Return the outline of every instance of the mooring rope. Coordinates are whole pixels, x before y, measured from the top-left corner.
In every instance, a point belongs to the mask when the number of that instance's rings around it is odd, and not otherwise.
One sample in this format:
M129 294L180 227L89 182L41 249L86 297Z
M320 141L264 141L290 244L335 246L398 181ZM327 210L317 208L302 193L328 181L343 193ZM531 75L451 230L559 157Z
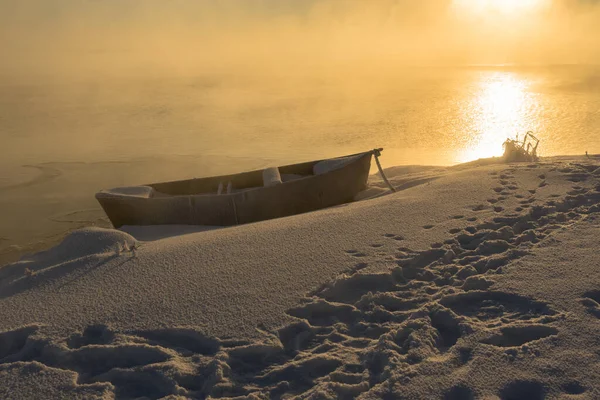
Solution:
M381 156L381 152L384 148L373 149L372 154L374 155L377 166L380 174L382 178L392 192L396 192L396 190L391 184L388 180L384 172L379 160L379 156Z

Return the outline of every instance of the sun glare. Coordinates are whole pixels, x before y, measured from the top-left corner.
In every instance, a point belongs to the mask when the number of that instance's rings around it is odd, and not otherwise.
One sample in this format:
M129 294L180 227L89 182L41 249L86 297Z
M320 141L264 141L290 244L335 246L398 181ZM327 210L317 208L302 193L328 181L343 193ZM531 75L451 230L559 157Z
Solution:
M454 0L454 5L462 11L469 10L477 14L484 13L491 13L514 14L533 10L543 5L548 0Z
M529 112L535 105L530 93L526 90L526 82L510 74L498 73L491 78L482 81L477 89L478 94L474 95L472 101L467 108L466 113L475 117L471 125L472 133L470 142L460 156L460 161L468 161L480 158L502 155L502 143L509 137L513 137L517 134L522 134L533 127L529 126Z

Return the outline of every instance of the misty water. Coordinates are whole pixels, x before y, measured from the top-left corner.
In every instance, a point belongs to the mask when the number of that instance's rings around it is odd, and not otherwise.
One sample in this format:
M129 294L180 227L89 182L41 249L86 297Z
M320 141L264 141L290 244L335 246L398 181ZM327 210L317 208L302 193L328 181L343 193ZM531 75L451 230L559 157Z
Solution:
M501 154L504 139L532 130L541 139L540 152L544 156L600 152L600 68L575 66L536 68L486 67L452 68L402 68L374 73L303 75L215 75L192 77L173 77L103 78L74 81L33 80L25 82L3 82L0 92L0 156L5 164L18 165L45 162L123 160L164 155L227 156L294 162L384 147L388 164L452 164Z

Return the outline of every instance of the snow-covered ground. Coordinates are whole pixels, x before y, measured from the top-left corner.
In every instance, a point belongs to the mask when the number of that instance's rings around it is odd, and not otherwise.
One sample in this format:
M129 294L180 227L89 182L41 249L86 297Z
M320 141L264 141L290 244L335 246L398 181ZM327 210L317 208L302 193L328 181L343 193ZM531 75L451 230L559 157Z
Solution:
M92 228L72 232L59 246L0 268L0 398L177 398L235 397L268 398L425 398L478 399L600 398L600 267L598 248L600 229L600 158L556 157L533 164L470 163L452 167L393 167L386 171L399 192L304 215L235 227L203 231L193 227L127 228L122 231ZM385 192L382 182L374 178L367 196Z

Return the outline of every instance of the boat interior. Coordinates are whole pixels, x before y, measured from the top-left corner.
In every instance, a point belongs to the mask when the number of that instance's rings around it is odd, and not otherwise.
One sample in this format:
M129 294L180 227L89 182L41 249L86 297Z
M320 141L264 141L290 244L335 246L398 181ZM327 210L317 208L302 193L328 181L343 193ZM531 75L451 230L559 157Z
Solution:
M363 153L356 155L343 157L270 168L228 175L149 184L140 186L124 187L103 191L106 195L146 198L154 198L193 195L211 195L232 194L254 189L262 188L306 178L326 173L341 168L368 153Z

